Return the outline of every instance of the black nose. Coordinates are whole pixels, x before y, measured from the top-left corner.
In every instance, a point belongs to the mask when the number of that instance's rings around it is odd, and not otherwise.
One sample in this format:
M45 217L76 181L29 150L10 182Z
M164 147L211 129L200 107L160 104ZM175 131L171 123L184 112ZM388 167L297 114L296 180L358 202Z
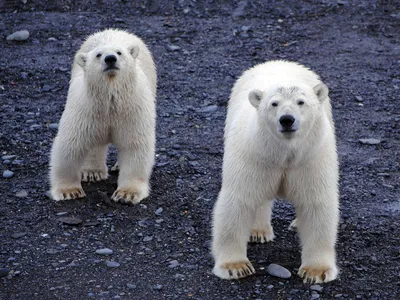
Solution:
M112 65L115 64L116 60L117 62L117 57L114 55L107 55L104 60L106 61L104 62L108 65Z
M280 117L279 121L281 125L285 128L291 128L295 121L295 118L293 116L289 115L282 115L284 116Z

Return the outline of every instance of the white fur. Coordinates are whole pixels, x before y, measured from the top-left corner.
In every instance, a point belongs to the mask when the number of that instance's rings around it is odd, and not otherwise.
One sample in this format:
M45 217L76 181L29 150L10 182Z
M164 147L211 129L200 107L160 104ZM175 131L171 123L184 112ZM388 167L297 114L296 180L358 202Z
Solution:
M155 142L155 126L156 116L155 107L156 87L157 83L155 66L150 52L142 40L134 35L122 30L109 29L89 36L75 56L66 106L61 118L59 130L51 152L50 170L51 194L55 200L75 199L85 196L81 186L81 179L85 181L99 181L107 178L106 154L109 142L115 144L118 149L118 159L120 170L117 189L112 198L117 201L139 202L149 194L149 180L154 162ZM109 54L117 57L116 67L120 70L105 71L107 66L104 59Z
M338 273L335 260L335 245L339 212L338 207L338 163L335 136L328 90L315 73L297 63L282 61L270 61L256 66L245 72L234 85L229 103L225 129L225 146L222 187L214 209L213 220L213 236L212 251L215 261L214 273L221 278L229 279L243 277L252 273L252 267L247 257L247 243L249 235L253 235L250 240L266 241L274 239L270 221L273 198L285 198L291 201L295 207L297 216L296 226L301 238L302 250L302 264L298 273L306 281L325 282L335 279ZM293 133L282 133L279 118L286 113L294 116L296 120L293 126L298 130ZM264 239L260 238L260 233L267 232ZM278 107L271 106L275 101ZM300 101L304 101L304 105L299 105ZM242 262L249 266L244 268Z

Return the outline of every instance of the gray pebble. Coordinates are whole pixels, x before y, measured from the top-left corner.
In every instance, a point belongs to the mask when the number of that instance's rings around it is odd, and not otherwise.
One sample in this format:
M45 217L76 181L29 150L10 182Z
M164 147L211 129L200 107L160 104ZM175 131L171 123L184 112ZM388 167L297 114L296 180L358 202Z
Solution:
M153 290L160 290L164 287L162 285L158 284L154 286L153 285Z
M22 190L18 192L14 195L19 198L23 198L28 196L28 194L26 190Z
M323 289L323 287L319 285L311 285L310 288L311 290L321 292Z
M143 238L144 243L145 242L148 242L153 240L153 236L147 236Z
M183 279L181 280L185 279L185 275L177 273L176 275L175 273L174 277L173 275L174 279Z
M203 113L210 113L215 111L219 108L218 107L217 105L209 105L211 106L204 107L198 110L198 112Z
M16 155L4 155L3 157L2 155L2 160L11 160L17 157Z
M270 264L268 267L267 271L270 275L281 278L286 278L286 279L291 277L291 273L285 268L279 265L275 264Z
M268 284L267 289L273 289L275 287L273 285L269 285Z
M311 299L319 299L320 297L321 296L317 293L315 293L311 295Z
M159 208L155 211L155 214L159 216L162 215L163 211L163 208L161 207Z
M59 124L57 123L52 123L48 125L49 129L57 130L59 126Z
M134 284L127 283L129 284L126 285L128 289L136 289L137 286Z
M14 174L15 173L9 170L5 170L3 173L3 178L11 178Z
M81 223L82 223L82 219L75 217L60 217L62 218L57 219L61 222L68 225L77 225Z
M96 252L94 253L101 255L109 255L113 254L113 250L112 250L108 248L105 248L101 249L96 250Z
M176 45L170 44L171 45L167 45L167 49L172 52L177 51L178 51L182 48L181 47Z
M359 102L363 102L363 98L360 96L355 96L356 101Z
M179 262L177 260L173 260L169 262L169 266L167 267L172 268L177 268L175 267L179 266Z
M119 267L120 265L120 263L112 261L106 261L106 263L107 267L114 268Z
M8 38L5 38L9 41L24 41L28 39L29 37L29 31L25 30L21 30L21 31L14 32L14 33L6 37Z
M26 235L28 234L25 232L18 232L16 233L11 234L11 237L15 239L18 239L25 236Z
M14 160L12 163L12 165L22 165L23 164L23 160Z
M381 143L381 140L372 138L368 138L366 139L359 139L359 141L361 144L372 145L376 145Z

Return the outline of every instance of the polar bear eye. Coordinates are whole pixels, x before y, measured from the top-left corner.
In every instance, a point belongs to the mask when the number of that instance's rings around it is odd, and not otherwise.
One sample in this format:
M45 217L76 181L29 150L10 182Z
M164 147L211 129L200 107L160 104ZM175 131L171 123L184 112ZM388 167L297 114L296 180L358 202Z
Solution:
M303 104L304 106L304 101L303 100L299 100L297 101L298 105L302 106Z
M278 105L278 103L277 102L273 102L271 105L274 107L277 107Z
M122 54L119 50L117 53L118 55L122 55Z
M98 58L102 57L101 56L101 53L99 53L95 56Z

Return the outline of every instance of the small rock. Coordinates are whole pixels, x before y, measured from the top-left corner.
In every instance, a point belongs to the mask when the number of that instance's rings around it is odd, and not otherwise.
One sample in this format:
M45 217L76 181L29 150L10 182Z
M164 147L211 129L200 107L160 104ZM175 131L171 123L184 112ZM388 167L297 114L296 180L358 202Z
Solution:
M313 293L311 296L311 299L319 299L320 297L321 296L317 293Z
M2 155L2 160L11 160L17 157L16 155L4 155L3 157Z
M63 223L69 225L77 225L82 223L82 219L75 217L61 217L63 218L59 218L58 220Z
M23 198L27 196L28 196L28 194L26 190L22 190L18 192L14 195L19 198Z
M101 249L96 250L96 252L94 253L101 255L109 255L113 254L113 250L112 250L108 248L105 248Z
M153 290L160 290L164 287L162 285L158 284L154 286L153 285Z
M355 96L356 101L359 102L363 102L363 98L360 96Z
M339 298L343 296L343 294L337 294L336 293L335 298Z
M11 271L7 268L0 268L0 278L7 276L10 272Z
M14 174L15 173L9 170L5 170L3 173L3 178L11 178Z
M9 41L24 41L28 39L29 37L29 31L25 30L21 30L21 31L14 32L14 33L6 37L8 38L5 38Z
M182 147L178 144L174 144L173 146L172 144L172 148L176 150L180 149Z
M323 289L323 287L319 285L312 285L311 284L310 289L314 291L321 292Z
M182 48L181 47L176 45L170 44L168 46L167 44L167 49L172 52L177 51L178 51Z
M169 266L167 267L172 268L177 268L175 267L179 266L179 262L177 260L173 260L169 262Z
M57 123L52 123L48 125L49 129L57 130L59 126L59 124Z
M120 263L112 261L106 261L106 266L111 268L115 268L120 266Z
M291 273L285 268L279 265L275 264L270 264L268 267L267 271L270 275L281 278L285 278L286 279L291 277Z
M138 223L139 226L144 228L147 227L147 222L148 224L147 220L139 220Z
M275 287L273 285L269 285L268 284L267 289L273 289Z
M25 236L26 235L28 234L25 232L18 232L16 233L11 234L11 237L15 239L18 239Z
M147 236L143 238L144 243L145 242L152 241L153 240L153 236Z
M23 160L14 160L12 163L12 165L22 165L23 164Z
M161 216L163 212L163 208L161 207L159 208L155 211L155 213L156 215Z
M211 106L204 107L198 110L198 112L203 113L210 113L215 111L219 108L218 107L217 105L209 105Z
M376 145L381 143L381 140L372 138L368 138L366 139L359 139L359 141L361 144L372 145Z
M57 41L57 39L53 37L49 37L48 40L49 41Z
M134 284L127 283L129 284L126 285L128 289L133 290L131 289L136 289L137 286Z
M175 279L181 279L181 280L185 279L185 275L177 273L178 274L176 274L172 277Z

